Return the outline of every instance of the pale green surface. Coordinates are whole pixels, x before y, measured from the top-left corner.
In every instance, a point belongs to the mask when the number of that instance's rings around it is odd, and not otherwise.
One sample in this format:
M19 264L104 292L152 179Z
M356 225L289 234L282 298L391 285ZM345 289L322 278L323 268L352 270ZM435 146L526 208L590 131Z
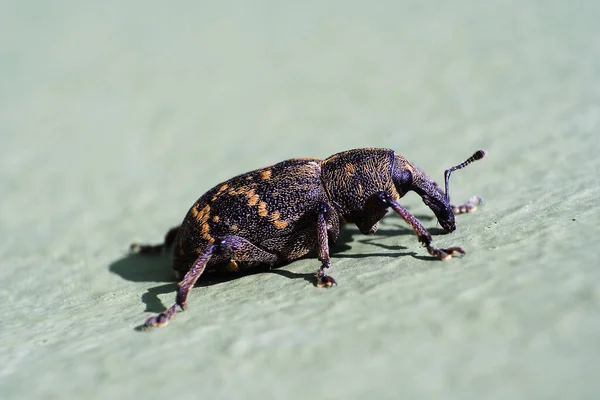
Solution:
M261 398L265 399L464 398L600 398L600 269L598 265L600 133L600 9L599 1L443 1L327 2L260 2L128 2L4 2L0 8L0 192L0 397L4 399L45 398ZM469 254L445 263L430 261L412 233L394 216L383 221L384 234L367 238L350 229L333 260L332 274L340 284L332 290L319 290L306 280L319 264L313 259L294 262L279 273L264 273L193 290L188 309L167 328L140 334L132 329L174 298L169 258L123 260L130 241L160 241L167 228L178 223L194 200L213 185L237 173L296 156L324 157L345 149L365 146L393 147L439 180L445 168L461 161L478 148L487 148L490 157L453 176L453 199L462 201L476 192L488 201L480 213L460 217L455 234L434 237L438 246L462 245ZM403 201L430 228L437 227L428 210L413 193Z

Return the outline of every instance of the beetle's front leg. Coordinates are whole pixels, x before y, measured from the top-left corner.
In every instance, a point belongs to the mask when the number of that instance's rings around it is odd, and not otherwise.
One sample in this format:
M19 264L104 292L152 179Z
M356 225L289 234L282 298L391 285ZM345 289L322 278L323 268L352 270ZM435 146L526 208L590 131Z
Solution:
M327 212L327 204L322 204L319 209L317 223L317 228L318 250L319 260L323 263L316 273L317 279L317 287L330 287L335 284L337 284L335 280L330 276L326 274L325 270L330 267L331 263L329 252L329 248L327 228L325 215Z
M437 248L431 245L432 237L423 225L411 214L403 207L400 204L393 200L389 194L385 192L380 192L379 195L380 200L390 207L406 222L413 228L418 236L419 241L427 248L429 254L441 260L446 260L451 258L456 253L465 254L464 250L459 247L452 247L443 249Z

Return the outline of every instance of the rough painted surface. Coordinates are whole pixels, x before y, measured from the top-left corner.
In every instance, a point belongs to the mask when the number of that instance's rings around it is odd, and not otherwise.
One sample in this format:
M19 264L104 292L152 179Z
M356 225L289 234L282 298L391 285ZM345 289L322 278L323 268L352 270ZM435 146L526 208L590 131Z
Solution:
M600 270L598 266L600 134L600 3L589 1L442 1L328 2L309 1L292 4L263 0L252 3L87 2L63 1L33 5L17 1L2 5L0 45L0 386L1 398L184 398L454 398L598 398L600 391ZM441 181L443 169L461 161L479 147L487 149L490 157L453 176L452 196L459 201L478 193L488 202L481 212L460 217L455 234L433 237L438 246L462 245L469 254L445 263L432 261L397 217L386 218L376 237L365 237L350 228L333 258L332 274L340 284L332 290L317 290L310 281L319 262L303 259L279 270L193 289L188 309L167 328L144 334L132 330L147 317L172 302L174 289L168 257L128 258L125 251L132 240L160 240L168 227L178 223L201 192L236 174L292 157L324 157L347 148L390 146ZM412 194L403 202L430 228L436 228L426 207Z

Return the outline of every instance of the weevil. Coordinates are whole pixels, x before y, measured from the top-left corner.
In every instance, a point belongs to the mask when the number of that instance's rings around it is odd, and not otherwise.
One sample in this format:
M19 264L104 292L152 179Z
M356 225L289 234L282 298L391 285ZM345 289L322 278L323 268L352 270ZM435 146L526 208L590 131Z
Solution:
M339 238L341 223L354 223L362 234L370 235L376 233L380 221L391 207L416 233L419 241L435 259L446 260L457 254L466 254L461 247L437 248L432 245L432 237L425 227L397 201L410 191L416 192L435 215L442 228L449 233L455 230L455 214L474 211L482 199L474 196L465 204L451 205L449 195L449 179L452 172L484 157L487 153L480 149L464 162L445 171L445 191L421 170L402 156L389 149L365 148L341 152L322 160L311 158L290 159L274 165L239 175L216 186L200 197L190 208L181 225L169 230L162 244L156 245L131 244L131 251L137 253L156 253L173 248L173 267L179 283L175 303L164 312L146 319L145 327L164 326L175 316L178 307L185 311L189 293L200 276L204 274L245 270L262 265L274 266L297 259L316 249L321 264L316 274L317 287L330 287L337 282L325 272L331 267L330 246Z

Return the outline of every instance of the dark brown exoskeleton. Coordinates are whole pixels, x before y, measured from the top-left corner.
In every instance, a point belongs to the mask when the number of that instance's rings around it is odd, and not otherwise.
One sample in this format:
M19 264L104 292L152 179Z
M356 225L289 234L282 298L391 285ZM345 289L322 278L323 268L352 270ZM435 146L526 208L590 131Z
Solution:
M147 320L145 326L164 326L175 316L177 307L185 310L189 293L201 274L242 270L265 264L273 266L299 258L316 248L322 265L317 271L317 287L329 287L336 281L325 273L330 266L329 246L338 239L341 223L355 223L362 234L373 234L390 207L415 230L419 240L433 257L444 261L456 253L465 254L459 246L442 249L432 246L432 237L416 218L397 202L410 190L417 193L436 216L439 223L448 233L456 230L454 214L474 211L481 199L475 196L465 204L454 206L449 201L448 186L450 173L484 157L486 152L481 149L463 163L445 171L445 192L421 170L400 155L389 149L364 148L342 152L323 160L313 159L293 159L237 176L218 185L203 195L191 208L180 226L169 230L162 245L131 245L132 251L143 253L159 252L173 246L173 265L179 282L175 304L164 312Z

